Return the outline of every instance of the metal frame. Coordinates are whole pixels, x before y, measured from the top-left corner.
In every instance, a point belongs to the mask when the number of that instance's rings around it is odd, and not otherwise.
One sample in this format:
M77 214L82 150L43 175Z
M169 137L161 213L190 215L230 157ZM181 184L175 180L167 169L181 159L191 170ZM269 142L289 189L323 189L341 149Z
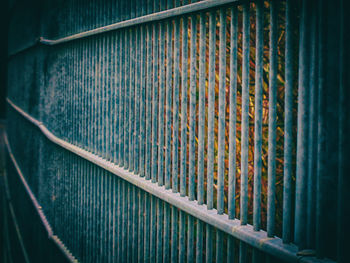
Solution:
M191 4L178 0L168 6L169 10L164 10L166 3L162 1L160 6L150 1L134 10L131 3L124 3L111 13L119 19L110 21L103 14L107 6L98 6L91 17L101 17L103 26L84 32L74 20L73 31L63 32L64 37L57 39L38 38L9 55L9 58L39 45L43 48L71 42L58 48L66 55L64 63L69 63L68 74L59 74L60 87L57 91L59 96L69 94L62 101L67 119L57 133L55 125L38 121L8 99L9 105L41 131L50 141L72 153L103 169L102 173L110 172L123 179L123 195L127 196L127 204L133 202L130 188L125 186L126 181L146 192L147 200L146 213L147 217L145 257L154 257L156 249L158 254L161 244L156 244L156 238L161 239L162 232L158 226L150 225L150 221L164 212L156 209L156 197L173 206L172 220L177 222L178 214L181 220L171 230L173 260L185 261L187 235L188 262L193 260L194 217L206 223L206 251L211 259L213 250L211 228L217 229L216 243L216 259L220 261L223 244L222 231L229 235L227 250L230 254L233 237L240 239L240 262L246 262L247 245L253 246L253 261L258 253L258 249L289 262L304 261L323 261L312 257L299 257L298 251L308 248L315 248L318 257L322 257L323 239L318 238L323 227L321 206L323 191L317 189L317 197L311 188L315 179L319 185L325 169L317 167L317 179L314 171L316 145L318 162L323 159L323 137L314 142L315 124L313 116L317 107L316 102L315 66L318 58L322 69L323 51L317 56L315 48L317 36L316 27L316 12L305 0L301 6L298 78L298 116L296 162L296 186L295 215L292 206L292 190L293 102L293 89L294 83L293 61L294 25L292 0L286 2L285 94L284 105L285 116L283 184L283 232L281 238L275 237L275 218L277 75L278 0L271 0L269 20L270 31L269 46L269 93L267 217L267 231L261 231L261 169L262 117L264 18L263 1L256 1L256 42L255 109L253 226L248 225L249 94L250 48L250 6L248 1L242 1L242 76L241 175L240 220L235 219L236 142L237 64L237 0L209 0ZM198 201L195 201L195 133L197 124L199 133L198 156L203 156L205 149L204 127L208 125L207 202L204 206L204 160L198 158ZM225 128L226 64L226 6L231 11L230 38L229 127ZM218 159L217 206L214 210L214 155L215 98L215 72L219 73L218 88ZM224 190L225 129L229 128L228 215L225 215ZM198 125L195 118L196 113L197 61L195 54L197 39L200 43L198 80L200 88ZM205 117L206 44L208 40L208 121ZM85 105L91 108L93 115L81 117ZM198 242L203 234L199 226L197 240L197 249L201 252L203 245ZM326 130L322 125L325 114L319 110L320 132ZM128 215L122 216L123 223L131 231ZM131 239L128 235L128 242L123 244L122 250L131 248ZM90 118L94 128L83 129ZM293 234L291 225L292 216L296 216ZM186 234L186 214L188 214L188 234ZM308 57L307 53L309 45L314 46ZM93 66L102 74L96 77ZM219 42L219 52L216 56L216 42ZM320 74L320 96L323 91ZM115 133L110 124L116 122ZM207 17L209 21L207 38L206 25ZM165 76L164 71L164 58L167 62ZM87 89L94 90L92 95L87 94ZM186 126L189 116L189 136ZM198 38L196 31L198 24L200 33ZM105 33L118 30L115 35ZM17 98L17 94L11 94L9 98ZM54 110L53 115L63 117ZM166 101L166 118L163 113ZM123 204L123 214L128 207ZM192 33L188 37L188 25ZM89 29L97 26L93 22ZM215 36L219 26L219 37ZM83 79L87 73L90 79ZM82 125L75 126L80 120ZM72 130L67 129L71 124Z

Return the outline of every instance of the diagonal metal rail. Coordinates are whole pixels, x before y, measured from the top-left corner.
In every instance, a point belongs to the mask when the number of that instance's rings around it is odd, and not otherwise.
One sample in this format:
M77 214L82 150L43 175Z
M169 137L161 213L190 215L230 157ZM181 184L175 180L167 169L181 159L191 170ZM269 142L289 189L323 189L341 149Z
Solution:
M134 26L168 19L193 13L207 10L216 7L224 6L239 1L237 0L207 0L186 5L142 16L100 27L87 31L75 34L61 38L53 40L54 39L47 39L44 37L40 37L36 39L31 43L9 54L8 57L10 58L16 55L34 47L39 44L47 45L52 46L96 35L116 30Z

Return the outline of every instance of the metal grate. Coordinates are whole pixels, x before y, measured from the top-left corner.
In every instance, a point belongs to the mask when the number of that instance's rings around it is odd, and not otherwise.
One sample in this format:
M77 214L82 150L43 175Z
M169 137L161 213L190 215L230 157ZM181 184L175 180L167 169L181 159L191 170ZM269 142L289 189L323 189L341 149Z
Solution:
M149 0L141 3L134 1L107 1L103 3L78 1L68 1L55 16L60 23L55 33L50 26L50 12L42 12L39 22L43 29L30 46L17 46L9 51L8 146L55 232L76 259L82 262L232 262L269 261L304 262L328 261L315 258L326 256L318 247L320 229L317 224L320 216L318 204L322 202L313 187L318 181L317 163L321 154L319 141L316 135L321 130L314 119L321 118L318 94L320 57L317 42L320 32L317 16L320 10L312 7L313 1L303 1L300 6L294 1L239 1L230 0L189 2ZM49 1L41 8L51 10L57 3Z

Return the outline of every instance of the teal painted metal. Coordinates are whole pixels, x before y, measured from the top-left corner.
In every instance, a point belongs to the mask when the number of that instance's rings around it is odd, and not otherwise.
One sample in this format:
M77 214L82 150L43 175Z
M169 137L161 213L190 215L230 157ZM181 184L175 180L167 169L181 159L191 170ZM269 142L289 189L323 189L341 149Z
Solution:
M256 62L255 83L255 107L254 142L254 205L253 220L254 230L259 231L261 223L261 188L262 160L262 119L263 86L263 23L264 19L263 14L263 2L258 0L256 11Z
M237 11L236 7L232 7L231 10L230 37L230 97L229 108L230 106L229 115L229 163L228 186L228 215L230 219L235 219L235 210L236 168L236 124L237 106L236 104L237 92L237 36L238 32L237 27ZM232 239L229 239L229 243L231 243Z
M167 50L166 57L166 108L165 106L166 113L166 117L165 140L165 158L164 179L165 189L169 189L171 185L171 148L172 136L171 138L172 132L172 121L171 116L172 110L172 77L173 71L172 64L173 42L173 32L172 21L168 21L166 24L166 40L167 38L166 45ZM168 8L172 8L172 1L168 1Z
M218 214L222 214L224 211L224 187L225 165L224 161L225 141L225 115L226 109L225 105L226 95L226 13L225 9L221 8L219 12L220 13L219 18L220 24L219 33L220 37L219 58L219 95L218 130L218 176L217 183L218 187L217 192L217 206Z
M269 130L268 143L268 190L267 213L267 232L269 237L273 237L275 233L275 216L276 208L275 210L276 180L276 129L277 95L277 40L278 35L277 20L277 5L278 5L277 1L272 1L270 11L270 65L269 88L269 122L268 126Z
M12 55L9 60L9 79L14 88L9 93L10 144L14 146L14 151L36 195L42 198L43 209L55 231L80 262L204 262L237 260L258 262L263 257L274 257L289 262L316 262L315 257L305 258L296 253L301 249L316 246L319 254L321 245L317 238L322 230L320 202L326 197L316 194L310 183L320 185L322 143L315 135L325 138L320 105L324 105L315 89L319 77L316 69L320 52L316 43L318 22L314 16L311 24L307 26L309 6L302 7L302 17L294 16L294 3L286 1L286 15L282 14L274 0L267 5L263 2L211 1L149 1L140 5L133 0L92 5L85 14L82 1L66 4L68 17L78 15L79 19L67 22L51 40L41 38L36 47ZM277 237L275 218L276 176L283 177L283 217L282 238ZM296 93L298 101L296 192L292 181L294 170L293 113ZM301 21L299 63L293 56L294 21ZM283 44L283 36L279 40L277 31L284 21L278 19L281 15L286 17L285 61L277 60ZM270 33L269 58L264 56L264 17L269 18ZM262 224L262 193L267 194L267 229ZM284 134L284 146L279 153L276 144L280 127ZM262 187L264 159L267 159L267 190ZM276 168L276 160L283 151L284 173ZM285 65L285 88L281 83L280 63ZM299 67L298 93L295 88L295 62ZM281 89L285 96L284 102L277 100L277 89ZM262 151L262 145L268 136L268 155ZM318 117L322 130L316 130L314 117ZM29 167L29 156L40 156ZM21 76L14 72L18 67L26 73ZM40 73L27 74L29 66ZM36 89L40 91L40 100L34 100ZM85 32L81 24L86 22L90 31ZM292 207L292 197L296 194L296 208ZM21 153L21 143L30 150ZM36 177L37 166L42 169L40 177ZM263 125L267 115L269 119L268 128ZM44 75L40 81L31 76ZM236 188L236 179L240 182L239 192ZM253 203L253 212L247 211ZM295 228L294 239L290 233ZM269 81L268 90L263 86ZM27 83L34 83L31 89Z
M152 57L153 59L152 63L153 67L153 73L152 80L153 78L152 93L152 134L151 147L152 151L151 170L151 177L153 183L157 182L157 177L158 167L157 163L158 143L158 117L157 119L158 113L158 104L159 79L158 81L159 75L158 68L159 60L159 29L158 24L152 24L153 36L153 44L152 42L153 49L153 53ZM156 8L154 11L158 11Z
M187 167L187 127L188 115L187 111L188 97L188 21L187 17L183 17L181 25L182 25L181 30L182 39L181 44L181 59L182 57L181 66L181 118L180 116L181 122L180 127L181 131L180 144L180 196L186 196Z
M180 58L180 22L177 18L174 22L174 58L173 62L174 64L173 69L174 67L173 82L173 125L172 130L173 128L172 139L173 143L172 148L172 188L174 193L178 193L178 146L179 142L178 141L179 135L178 137L179 131L179 74L179 70Z
M283 208L284 212L283 221L283 241L287 243L291 242L291 222L292 200L292 146L293 148L292 140L293 138L292 129L293 111L292 113L293 105L293 50L292 48L294 39L293 38L294 21L293 20L293 5L292 1L288 0L286 3L286 38L285 61L286 66L285 67L286 82L285 91L285 122L284 161L284 188L283 193L284 197L283 202Z
M165 153L164 148L164 119L165 91L166 93L165 84L165 76L166 72L165 63L165 26L161 22L159 25L159 33L160 31L159 40L160 44L159 45L159 103L158 118L159 122L158 127L158 163L157 161L158 167L158 175L157 180L159 185L162 186L164 185L164 157ZM162 3L161 11L165 8L165 3Z
M243 4L243 42L242 77L242 110L241 141L241 187L240 210L240 218L242 225L247 224L248 206L248 167L249 127L249 68L250 68L249 64L250 44L249 45L250 37L250 23L249 19L250 15L250 8L249 4Z
M189 119L189 165L188 170L189 176L188 174L189 179L188 188L188 195L190 200L195 200L195 154L196 148L195 141L196 133L195 135L196 125L196 102L197 80L196 55L197 51L196 49L197 27L197 20L196 16L191 16L191 27L190 50L190 86Z
M209 15L209 50L208 87L208 146L207 153L208 157L207 170L207 204L209 209L213 209L213 185L214 163L214 117L215 109L214 111L215 95L215 60L216 24L216 14L212 11Z
M310 19L307 15L307 11L311 9L311 4L307 2L303 2L301 13L300 23L301 31L300 29L299 58L300 63L298 75L298 123L296 169L296 176L295 215L295 221L294 240L297 245L302 249L306 248L306 223L307 187L307 162L308 146L307 148L308 122L309 114L307 104L308 104L309 88L309 57L305 55L309 50L308 45L310 30Z
M241 113L242 111L241 140L241 187L240 194L241 192L240 205L240 219L242 225L246 225L248 220L248 172L249 138L249 82L250 76L249 71L250 67L249 63L250 51L250 7L249 2L243 5L243 48L242 71L242 106ZM247 252L247 246L244 242L239 242L239 262L241 263L246 262Z
M206 67L205 69L206 61L205 59L206 55L206 28L205 24L206 22L206 17L204 13L201 13L199 22L200 26L199 49L199 87L198 116L198 161L197 168L198 166L197 179L198 191L197 195L198 203L203 205L204 201L204 167L205 145L205 99L206 87L205 83L206 79Z

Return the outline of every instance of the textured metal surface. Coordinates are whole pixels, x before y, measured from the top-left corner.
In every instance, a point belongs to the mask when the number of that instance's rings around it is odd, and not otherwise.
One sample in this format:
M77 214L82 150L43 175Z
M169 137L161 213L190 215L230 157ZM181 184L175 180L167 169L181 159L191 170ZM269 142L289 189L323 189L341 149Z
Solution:
M343 123L335 121L339 110L335 105L341 93L330 91L323 81L325 62L337 67L337 56L325 56L323 46L325 38L318 16L324 9L311 8L313 1L303 1L301 6L291 1L164 1L149 0L142 3L135 1L50 1L44 4L36 21L40 28L31 35L24 34L19 42L11 35L13 46L9 52L8 135L14 158L33 192L59 239L80 262L230 262L321 261L313 255L333 257L336 246L331 241L338 235L326 206L339 198L332 187L325 188L324 181L336 186L338 181L324 170L338 171L335 157L329 154L342 149L334 132ZM28 8L29 17L17 18L21 25L35 14ZM22 32L13 19L11 31ZM327 224L332 231L324 231ZM338 83L333 74L332 81Z
M37 214L39 215L41 222L44 226L49 240L52 240L55 245L60 249L68 261L69 262L78 262L71 253L65 246L59 238L54 234L50 225L48 222L46 217L42 209L22 173L13 154L7 138L7 134L3 134L2 140L4 140L4 144L6 145L6 149L11 160L17 172L21 182L24 186L25 190L34 206ZM20 228L17 222L15 213L11 203L9 205L11 214L15 223L17 231L21 245L25 260L25 262L30 262L28 254L26 251L25 245L22 239L20 232ZM7 198L10 200L11 198L9 192L8 185L6 193L8 194Z
M165 190L164 187L160 187L153 183L141 177L137 177L128 171L109 162L100 157L71 144L66 142L52 134L43 124L30 116L14 104L8 99L8 103L20 114L37 127L51 141L61 147L102 168L101 172L106 171L116 175L126 181L147 192L146 195L151 194L151 198L145 201L146 207L151 208L155 204L151 201L156 197L165 201L175 207L180 208L180 227L181 225L181 217L184 217L186 213L195 217L208 224L210 230L211 225L255 247L272 254L277 257L281 257L288 262L304 262L302 257L297 256L297 247L292 245L283 244L281 239L277 238L268 238L266 232L262 231L254 231L252 225L241 226L241 222L238 219L230 220L226 214L222 215L218 214L216 209L207 210L206 205L198 205L196 201L191 201L186 197L182 197L179 193L175 194L170 190ZM128 213L127 204L123 198L123 227L127 225L126 217ZM149 224L150 210L146 211L146 229L150 229ZM127 196L125 183L123 180L123 192L122 196ZM124 240L122 252L126 258L126 245ZM145 250L145 257L151 257L149 250ZM123 235L122 239L127 240L126 231L123 231ZM101 207L101 199L98 203L98 208ZM149 236L150 232L145 231L145 235ZM180 251L178 256L183 256ZM98 187L102 187L100 182Z

